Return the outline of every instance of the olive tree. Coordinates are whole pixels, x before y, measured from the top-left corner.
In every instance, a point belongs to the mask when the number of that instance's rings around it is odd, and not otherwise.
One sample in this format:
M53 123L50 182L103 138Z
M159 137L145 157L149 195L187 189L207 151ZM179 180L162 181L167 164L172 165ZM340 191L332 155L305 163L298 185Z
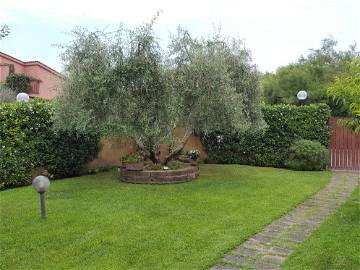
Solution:
M170 47L169 65L172 75L172 86L176 91L177 99L180 106L179 125L186 128L186 133L178 145L170 153L166 158L166 162L180 152L183 148L187 140L194 132L204 134L215 131L228 130L238 131L251 128L255 129L260 128L264 125L260 108L259 77L255 67L251 64L249 52L242 47L242 41L234 39L229 40L216 33L212 37L198 39L192 38L188 31L179 28L176 36L173 37Z
M0 84L0 103L15 102L16 100L16 92L2 84Z
M152 24L147 24L132 31L121 28L114 33L105 33L101 31L91 32L81 29L74 31L75 39L70 45L66 46L62 56L65 64L65 73L66 77L63 88L63 94L57 99L56 122L58 126L94 130L104 135L115 135L126 136L134 139L143 152L145 156L155 162L159 162L159 147L161 143L168 142L172 137L172 130L177 119L173 112L173 106L174 102L171 90L167 85L166 72L162 63L162 53L152 29Z
M56 101L55 125L60 128L71 128L93 130L105 135L125 136L134 139L144 156L155 163L159 163L160 144L166 143L174 146L164 161L166 163L180 152L190 135L195 131L203 133L224 129L234 129L257 128L262 125L258 87L257 71L250 63L248 52L238 46L236 42L230 43L216 35L209 39L194 40L185 30L179 30L177 35L173 38L167 54L162 51L153 30L154 21L132 30L121 28L117 31L110 33L100 31L90 32L80 28L73 32L74 40L64 47L63 58L65 69L65 77L62 94ZM174 127L185 127L187 131L179 145L175 145Z

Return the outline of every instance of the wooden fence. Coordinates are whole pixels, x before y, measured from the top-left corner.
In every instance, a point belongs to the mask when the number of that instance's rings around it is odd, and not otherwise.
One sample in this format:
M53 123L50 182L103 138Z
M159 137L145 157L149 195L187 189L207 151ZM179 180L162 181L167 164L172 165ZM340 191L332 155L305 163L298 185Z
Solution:
M337 124L339 117L332 117L330 121L331 135L331 139L329 147L330 159L330 169L347 170L360 170L360 134L357 134L350 130L346 128L342 127Z

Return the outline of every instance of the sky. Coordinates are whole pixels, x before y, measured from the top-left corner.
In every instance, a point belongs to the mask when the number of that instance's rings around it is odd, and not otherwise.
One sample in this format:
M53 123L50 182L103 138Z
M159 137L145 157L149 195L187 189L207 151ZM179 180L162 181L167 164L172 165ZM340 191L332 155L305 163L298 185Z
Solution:
M295 61L302 55L307 55L309 48L320 48L321 40L331 35L338 41L338 49L345 50L356 41L360 45L360 0L222 0L141 0L103 0L99 1L85 0L0 0L0 24L8 24L11 30L10 35L0 41L0 51L11 55L24 61L38 60L58 71L62 71L62 63L59 57L61 50L56 44L66 43L70 41L69 32L77 26L81 26L91 29L114 29L121 23L129 27L134 27L150 20L158 10L163 11L154 29L160 38L161 45L165 48L168 43L170 33L174 33L178 25L189 30L194 37L210 35L216 27L221 27L222 34L243 39L246 47L250 49L253 61L262 72L274 72L278 67L283 66Z

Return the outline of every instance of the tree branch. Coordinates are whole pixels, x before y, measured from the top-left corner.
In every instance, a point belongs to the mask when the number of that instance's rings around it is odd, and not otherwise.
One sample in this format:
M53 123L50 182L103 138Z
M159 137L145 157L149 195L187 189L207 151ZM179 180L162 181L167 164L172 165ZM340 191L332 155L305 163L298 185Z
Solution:
M159 147L156 147L152 152L152 150L150 151L146 148L144 144L138 140L135 139L135 141L137 145L141 150L144 156L144 160L147 158L151 160L154 164L156 164L160 163L160 152Z
M185 145L188 140L193 133L194 132L193 129L187 129L185 133L178 146L165 157L164 164L166 164L175 156L181 152Z
M146 148L144 144L138 140L135 139L135 141L137 145L143 152L146 157L150 157L151 154L150 153Z

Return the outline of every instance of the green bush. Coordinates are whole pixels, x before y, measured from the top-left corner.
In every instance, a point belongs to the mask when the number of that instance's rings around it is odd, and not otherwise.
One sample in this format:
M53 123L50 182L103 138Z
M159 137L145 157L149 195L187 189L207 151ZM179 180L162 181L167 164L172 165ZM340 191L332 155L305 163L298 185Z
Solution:
M282 105L272 105L266 106L262 109L264 118L267 124L267 128L261 131L255 132L251 130L239 133L225 132L218 131L202 136L202 142L208 155L208 162L213 163L221 163L244 164L260 166L283 167L288 157L289 149L293 142L299 139L305 139L319 141L322 145L327 146L330 138L330 131L328 126L328 122L330 117L330 108L325 104L313 104L306 106Z
M176 170L181 168L182 166L183 168L183 163L179 161L176 160L172 160L168 162L167 166L168 166L170 170Z
M31 82L35 79L24 74L19 74L11 72L10 73L6 79L5 84L7 87L11 89L17 93L24 92L28 93L31 87Z
M324 170L329 162L329 154L327 148L320 143L316 141L304 140L298 140L292 145L290 149L289 160L285 162L285 166L291 169L296 170L302 170L315 171Z
M162 170L163 168L164 167L160 164L156 164L152 163L147 165L146 165L145 169L148 170Z
M53 160L48 166L49 172L53 174L55 178L63 178L77 175L82 170L83 165L96 158L99 151L99 143L100 137L96 134L76 131L72 130L73 131L58 131L53 133L51 142L53 153Z
M142 161L142 158L140 152L136 152L135 154L129 154L122 157L120 159L122 162L123 163L133 164L138 163Z
M75 175L85 163L96 157L99 149L99 140L98 136L90 134L82 134L72 131L63 131L55 133L52 128L52 118L53 109L50 102L40 101L32 101L27 103L23 102L9 103L0 104L0 189L24 185L31 183L31 170L41 167L48 169L50 174L52 174L56 177L63 177Z

